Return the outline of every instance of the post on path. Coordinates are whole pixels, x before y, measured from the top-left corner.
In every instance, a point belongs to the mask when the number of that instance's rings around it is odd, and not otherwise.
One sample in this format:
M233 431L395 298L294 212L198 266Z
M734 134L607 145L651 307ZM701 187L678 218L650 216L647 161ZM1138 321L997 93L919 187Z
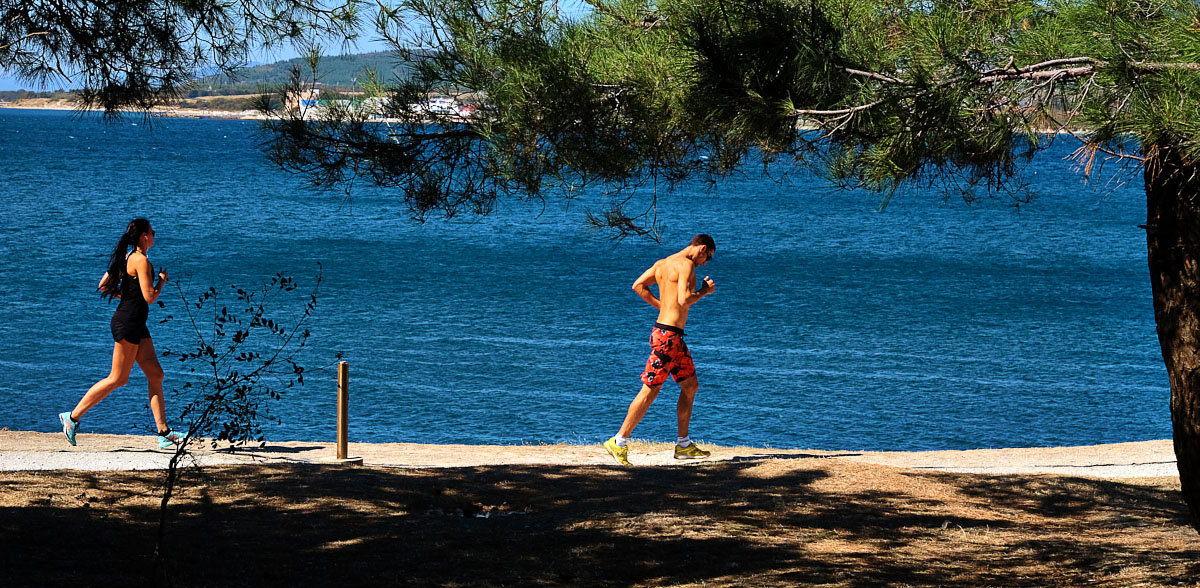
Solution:
M348 363L342 360L338 364L337 387L337 459L342 460L348 459Z

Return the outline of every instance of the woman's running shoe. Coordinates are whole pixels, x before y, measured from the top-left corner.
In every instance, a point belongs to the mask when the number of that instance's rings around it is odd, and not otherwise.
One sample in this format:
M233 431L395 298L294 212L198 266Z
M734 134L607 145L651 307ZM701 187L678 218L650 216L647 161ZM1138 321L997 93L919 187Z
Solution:
M71 445L76 447L76 433L79 423L73 420L71 416L71 412L67 411L59 414L60 420L62 424L64 434Z
M159 447L162 449L172 449L176 446L182 444L187 435L187 431L179 432L170 430L164 435L159 435L157 438Z

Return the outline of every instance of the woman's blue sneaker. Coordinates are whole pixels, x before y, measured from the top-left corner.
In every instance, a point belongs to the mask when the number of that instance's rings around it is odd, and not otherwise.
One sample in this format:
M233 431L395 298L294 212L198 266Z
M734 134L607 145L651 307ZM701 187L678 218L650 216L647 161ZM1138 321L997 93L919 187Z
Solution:
M71 445L76 447L76 431L79 423L75 421L71 418L71 412L67 411L59 414L60 420L62 424L64 434Z
M187 434L187 432L168 431L166 435L160 435L157 437L159 446L162 449L172 449L176 446L182 444Z

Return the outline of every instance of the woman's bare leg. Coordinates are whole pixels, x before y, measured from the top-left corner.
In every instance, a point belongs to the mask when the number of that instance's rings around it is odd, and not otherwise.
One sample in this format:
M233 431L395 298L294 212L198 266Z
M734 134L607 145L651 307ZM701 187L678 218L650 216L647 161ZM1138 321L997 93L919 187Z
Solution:
M78 421L93 407L106 397L110 392L124 385L128 380L129 374L138 353L139 345L122 340L115 343L114 347L111 371L109 375L92 386L85 394L71 413L71 419Z
M159 362L151 338L141 339L137 352L136 361L146 377L148 382L149 400L149 406L159 432L168 431L168 425L165 415L165 403L162 388L164 373Z

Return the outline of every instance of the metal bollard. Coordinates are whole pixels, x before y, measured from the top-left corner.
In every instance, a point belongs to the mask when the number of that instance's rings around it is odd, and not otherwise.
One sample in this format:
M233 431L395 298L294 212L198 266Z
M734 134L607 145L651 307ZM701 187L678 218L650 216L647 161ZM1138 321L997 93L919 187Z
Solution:
M343 460L348 458L348 363L343 361L338 363L338 373L337 380L338 384L337 413L337 459Z

